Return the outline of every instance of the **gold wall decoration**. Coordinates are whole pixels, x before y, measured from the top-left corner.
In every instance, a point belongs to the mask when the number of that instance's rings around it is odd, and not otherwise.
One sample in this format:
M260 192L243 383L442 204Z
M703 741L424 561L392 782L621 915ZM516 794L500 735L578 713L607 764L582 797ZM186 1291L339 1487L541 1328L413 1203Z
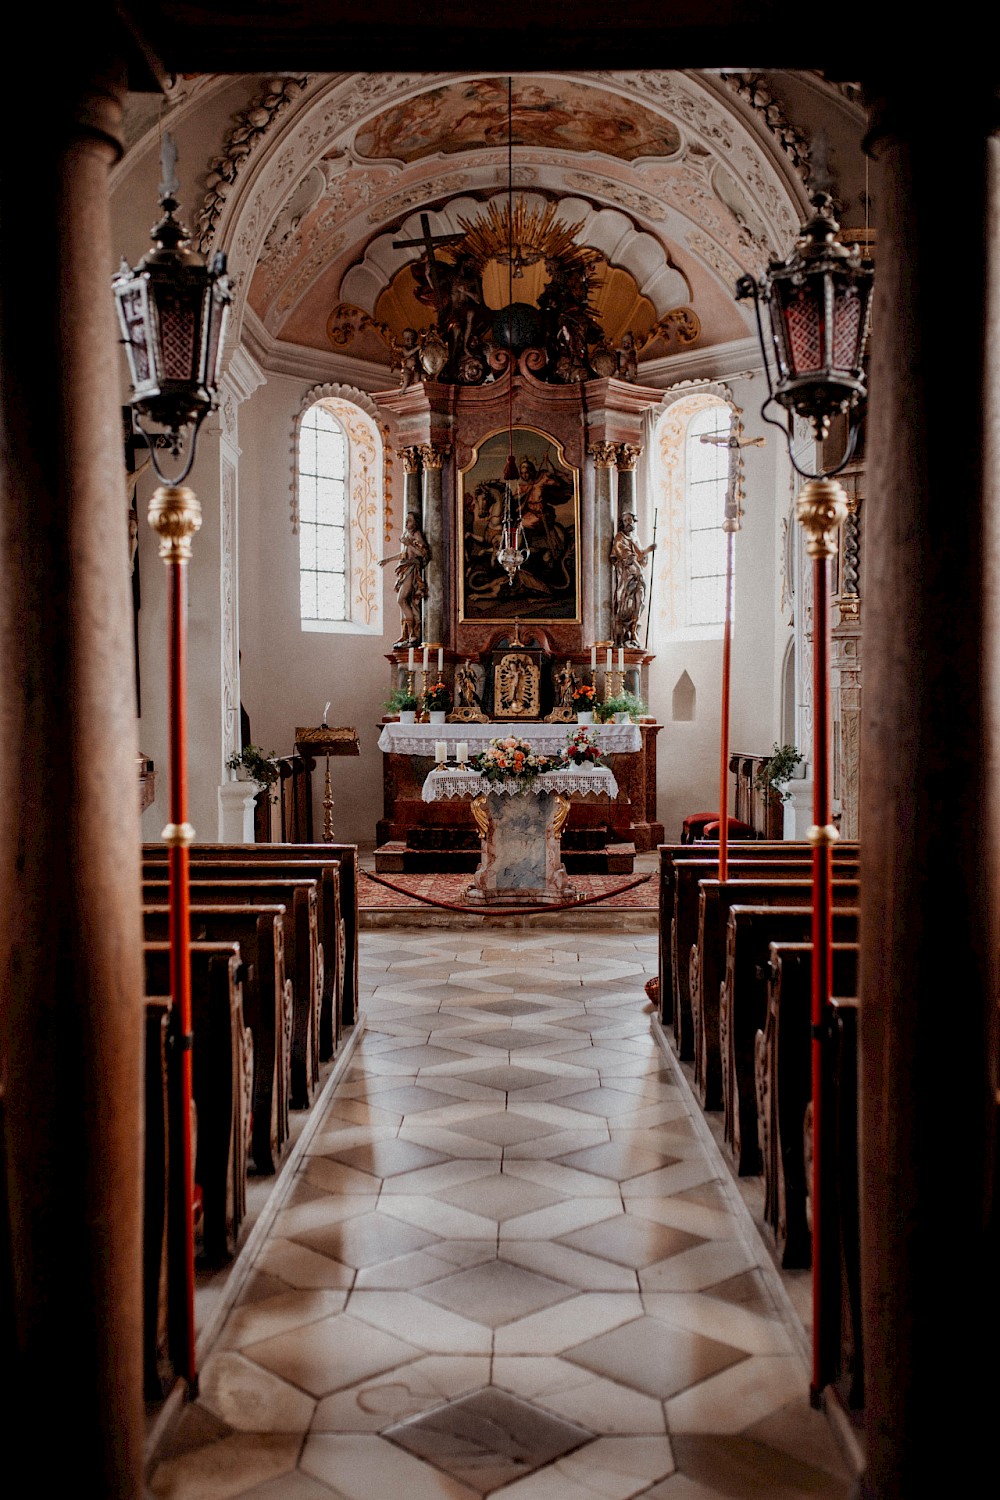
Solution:
M494 670L494 719L538 719L540 712L540 666L531 654L521 651L510 651L501 658Z

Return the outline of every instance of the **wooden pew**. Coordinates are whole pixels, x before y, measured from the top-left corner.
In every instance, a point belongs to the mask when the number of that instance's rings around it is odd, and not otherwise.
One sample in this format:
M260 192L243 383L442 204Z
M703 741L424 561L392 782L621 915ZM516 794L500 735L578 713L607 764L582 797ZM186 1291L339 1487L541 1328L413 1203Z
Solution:
M317 881L317 920L323 955L323 980L320 1007L318 1054L320 1062L329 1061L334 1055L341 1040L347 946L347 925L343 914L341 890L342 863L335 857L324 863L281 856L274 858L246 857L245 851L253 846L227 846L220 846L212 853L204 853L204 846L194 844L191 849L189 878L196 880L313 879ZM167 863L167 850L163 848L143 855L143 879L161 879Z
M179 1369L172 1356L179 1356L185 1321L179 1317L176 1285L170 1282L170 1215L182 1207L170 1179L172 1134L170 1110L180 1107L180 1081L175 1048L171 1048L171 1000L169 995L155 996L144 996L144 1166L143 1189L143 1377L145 1398L149 1401L162 1401Z
M286 970L293 983L293 1016L291 1062L291 1108L309 1108L319 1079L318 1021L322 992L322 953L319 941L317 882L315 878L283 880L266 879L207 880L191 878L189 887L192 906L203 904L240 905L280 904L284 906L284 945ZM169 900L169 884L164 881L142 880L143 903L163 903Z
M732 878L723 884L716 879L702 879L699 883L699 910L697 942L691 947L689 979L695 1047L694 1071L696 1088L704 1110L716 1110L722 1107L722 1069L719 1042L719 1013L721 986L724 969L728 912L732 905L810 905L812 895L811 879L781 879L768 876L755 879ZM835 878L831 883L833 906L856 906L859 898L858 880Z
M285 973L284 942L285 907L274 903L259 906L202 904L191 906L192 942L235 942L239 947L244 967L243 982L244 1015L253 1037L251 1154L256 1171L263 1176L274 1172L289 1134L288 1108L289 1104L292 1013L292 986ZM144 906L144 934L147 942L169 939L169 905Z
M658 846L659 864L659 971L661 1006L661 1019L665 1025L673 1025L679 1054L686 1061L693 1061L693 1039L690 1034L690 999L687 990L686 955L694 938L695 924L691 924L687 946L681 946L677 941L675 926L676 865L689 860L712 861L717 844L705 842L663 844ZM730 862L748 858L753 860L811 858L812 846L805 841L774 841L752 840L730 842L729 849ZM843 858L856 859L860 850L857 842L839 842L833 846L835 862ZM680 1013L679 994L683 990L685 1014ZM717 871L719 858L715 853L714 862Z
M764 1175L764 1219L773 1231L782 1267L788 1269L809 1268L812 1256L807 1200L809 1189L805 1142L807 1112L812 1093L811 1058L812 943L804 942L772 942L769 947L765 1028L757 1034L755 1045L755 1072L760 1138ZM833 943L834 990L844 994L857 987L858 944Z
M675 863L672 881L674 896L671 942L676 951L673 960L673 980L675 988L674 1022L678 1053L683 1061L692 1061L698 1068L697 1046L690 985L689 953L697 939L699 916L699 887L701 880L718 878L718 861L704 852L705 846L686 846L699 852L700 857L687 857ZM766 877L773 874L774 879L811 878L812 852L807 846L791 847L787 845L774 845L773 852L760 855L749 850L730 858L728 866L729 879ZM834 865L852 879L857 873L857 852L853 850L840 852Z
M191 846L191 857L199 860L216 858L224 860L233 857L266 863L276 860L306 861L321 864L339 863L341 882L341 912L345 929L346 957L342 1006L342 1026L353 1026L358 1014L358 917L359 861L357 844L313 843L210 844L197 842ZM158 844L145 844L142 856L154 852L164 853L165 846Z
M243 983L245 968L238 943L193 943L191 947L192 993L192 1089L197 1118L197 1144L193 1171L202 1197L202 1258L209 1264L220 1264L234 1257L245 1213L253 1078L253 1037L243 1013ZM168 941L144 943L147 991L158 993L169 986L171 949Z
M806 942L811 941L812 907L760 906L734 905L728 912L725 975L720 993L719 1042L722 1063L723 1133L732 1150L739 1176L754 1175L762 1170L758 1133L757 1102L754 1064L756 1037L766 1022L769 949L771 942ZM833 912L833 940L840 942L858 942L858 909L840 907Z

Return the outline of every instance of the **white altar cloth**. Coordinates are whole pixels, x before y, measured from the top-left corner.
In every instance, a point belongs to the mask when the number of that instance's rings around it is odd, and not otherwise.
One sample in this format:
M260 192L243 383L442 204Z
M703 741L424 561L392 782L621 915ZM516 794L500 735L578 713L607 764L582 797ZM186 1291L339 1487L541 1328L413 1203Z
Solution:
M574 723L564 722L557 723L497 721L488 723L460 722L441 724L420 723L408 724L393 721L384 724L378 742L379 749L387 753L433 757L435 742L444 741L447 745L447 755L450 760L456 759L458 742L467 743L470 758L488 747L492 739L514 735L527 741L537 753L560 756L566 748L569 731L577 727ZM642 747L641 730L635 722L596 724L586 727L604 754L637 753Z
M431 771L423 783L422 800L428 802L461 798L472 798L482 794L517 795L527 789L537 795L559 793L568 796L617 796L618 784L611 771L606 767L588 765L565 767L543 773L527 788L517 779L498 782L488 780L473 770L463 771L457 768Z

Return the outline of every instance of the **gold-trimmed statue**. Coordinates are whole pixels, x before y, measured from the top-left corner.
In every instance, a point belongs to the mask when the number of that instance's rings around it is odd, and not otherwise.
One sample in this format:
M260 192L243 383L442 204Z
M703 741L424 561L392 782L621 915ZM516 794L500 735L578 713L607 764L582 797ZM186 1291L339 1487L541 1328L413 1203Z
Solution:
M624 511L619 522L619 529L614 538L610 552L613 574L612 603L613 642L616 646L639 648L638 629L646 595L645 564L655 548L655 542L646 548L640 547L634 536L636 517L632 511Z

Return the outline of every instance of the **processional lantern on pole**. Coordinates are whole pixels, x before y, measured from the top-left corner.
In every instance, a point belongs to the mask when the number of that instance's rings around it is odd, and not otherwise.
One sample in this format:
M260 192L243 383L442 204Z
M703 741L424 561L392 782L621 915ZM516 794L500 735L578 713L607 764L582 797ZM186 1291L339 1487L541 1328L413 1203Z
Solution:
M806 480L795 507L814 566L813 695L814 699L813 822L806 835L813 848L812 900L813 1322L812 1400L817 1404L833 1373L840 1328L833 1326L823 1288L836 1263L837 1246L831 1243L822 1210L829 1197L829 1152L824 1144L827 1128L822 1090L823 1051L830 1034L832 981L832 846L839 835L832 822L829 770L829 562L836 554L839 531L849 511L846 493L836 476L852 458L857 438L859 407L866 395L864 362L869 330L874 268L856 246L841 245L831 197L820 192L811 199L815 214L804 223L789 259L771 264L759 283L747 275L736 284L736 299L753 298L769 395L761 416L784 430L793 469ZM847 417L848 433L844 452L838 463L811 473L801 468L793 455L793 416L809 420L818 445L826 442L834 415ZM784 407L788 414L785 425L767 414L772 401ZM772 384L768 355L776 365L778 379ZM769 336L765 334L761 304L769 315Z
M191 556L191 537L201 526L201 509L195 494L184 482L193 465L198 432L207 414L217 406L220 366L231 295L224 254L217 252L209 263L191 246L188 228L177 218L176 147L167 133L161 149L160 220L152 230L153 248L131 269L125 261L112 283L130 375L131 403L160 483L150 501L148 520L160 538L159 552L167 570L170 817L162 836L169 849L171 991L180 1034L187 1328L176 1334L191 1392L197 1389L194 1314L194 1250L193 1153L191 1135L192 1043L190 944L189 846L194 837L187 806L186 665L187 565Z

